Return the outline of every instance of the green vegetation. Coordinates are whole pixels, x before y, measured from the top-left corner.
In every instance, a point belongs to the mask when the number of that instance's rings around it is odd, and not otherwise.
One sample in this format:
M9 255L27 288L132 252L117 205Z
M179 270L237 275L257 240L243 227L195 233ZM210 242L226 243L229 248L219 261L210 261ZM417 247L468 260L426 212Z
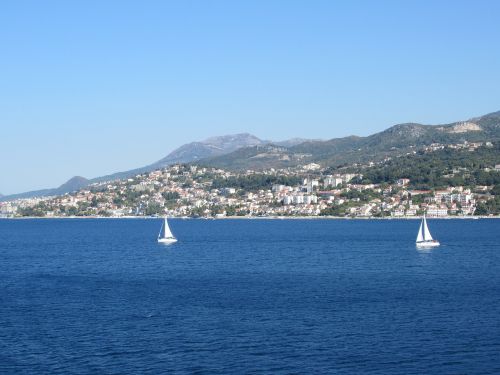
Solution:
M349 214L348 210L353 207L356 207L360 206L360 203L351 201L347 202L346 202L339 205L335 205L324 209L320 212L320 216L345 216Z
M167 201L180 199L180 196L178 192L173 192L167 191L162 193L162 197Z
M201 160L201 165L233 170L261 170L275 168L295 167L313 162L326 166L344 166L356 163L378 162L383 160L387 157L395 158L412 151L434 143L447 144L457 144L466 142L492 142L500 140L500 112L495 112L475 119L474 123L481 127L481 131L472 131L461 133L454 132L452 128L459 123L454 123L446 125L430 126L411 123L396 125L384 131L365 137L352 136L324 141L308 141L289 147L278 147L270 145L247 147L235 151L231 153L207 159Z
M366 168L361 171L364 183L392 183L401 178L409 178L411 187L417 189L438 189L453 186L500 185L500 172L492 170L486 172L484 168L491 168L496 164L500 164L500 146L497 142L493 147L481 147L472 153L466 149L445 149L430 153L419 153L393 159L382 165Z
M159 215L164 213L164 209L163 205L161 205L155 202L149 202L147 205L146 209L145 207L145 215L149 216L154 215Z
M341 193L341 198L346 198L350 200L355 199L359 199L359 201L364 202L368 202L372 200L377 198L381 199L382 195L376 192L371 189L367 189L362 191L352 190L345 192Z
M48 208L45 202L41 202L36 205L31 207L24 207L26 208L20 207L18 209L18 215L25 217L42 217L46 216L46 211L47 213Z
M475 209L474 215L480 216L489 215L496 215L500 214L500 194L499 196L498 194L493 196L493 198L485 201L478 202L476 206L476 211Z
M215 189L228 188L233 188L242 189L246 191L255 191L263 189L270 189L273 184L280 184L294 186L301 183L301 178L296 176L288 177L290 176L284 176L260 174L254 174L252 175L244 175L236 177L224 178L217 178L213 180L211 187Z

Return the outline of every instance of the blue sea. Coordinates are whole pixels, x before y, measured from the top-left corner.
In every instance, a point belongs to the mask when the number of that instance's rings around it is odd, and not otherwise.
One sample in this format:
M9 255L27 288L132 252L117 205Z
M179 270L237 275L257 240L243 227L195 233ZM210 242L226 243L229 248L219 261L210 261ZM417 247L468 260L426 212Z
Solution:
M156 238L162 221L153 219L44 219L38 220L0 220L0 374L403 374L500 374L500 220L429 220L430 231L443 245L430 251L417 251L414 243L420 221L413 220L170 220L170 227L180 241L170 246L158 244Z

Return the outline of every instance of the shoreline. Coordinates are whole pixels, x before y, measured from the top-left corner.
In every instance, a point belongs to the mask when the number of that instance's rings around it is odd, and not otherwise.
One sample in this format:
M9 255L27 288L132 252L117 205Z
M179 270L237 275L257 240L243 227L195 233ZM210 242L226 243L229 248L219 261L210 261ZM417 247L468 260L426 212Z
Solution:
M351 217L329 216L231 216L227 217L167 217L171 220L176 220L421 220L422 216L404 217ZM0 220L34 220L32 219L47 220L74 219L82 219L86 220L93 219L106 219L113 220L120 219L127 220L131 219L136 220L152 220L164 218L162 216L118 216L114 217L102 216L54 216L50 217L0 217ZM427 217L427 219L436 220L434 219L451 220L455 219L462 220L495 219L500 219L500 215L495 216L453 216L431 217Z

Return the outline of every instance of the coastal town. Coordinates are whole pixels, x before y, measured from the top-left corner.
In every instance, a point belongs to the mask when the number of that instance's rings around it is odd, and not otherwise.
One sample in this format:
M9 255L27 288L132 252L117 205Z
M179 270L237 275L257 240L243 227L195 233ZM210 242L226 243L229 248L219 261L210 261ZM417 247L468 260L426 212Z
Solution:
M410 218L425 214L430 217L464 217L478 215L489 216L484 206L495 197L495 186L450 186L445 188L424 190L413 188L411 179L403 178L381 183L374 183L364 178L363 173L351 173L340 170L336 173L313 162L296 168L274 169L259 171L249 170L237 173L217 168L186 164L179 164L120 180L95 183L78 191L59 196L21 199L0 203L0 217L120 217L155 216L217 218L234 217L301 217ZM475 144L447 145L434 144L425 148L422 152L431 153L446 148L466 148L472 153L478 148L492 145ZM499 173L500 165L484 167L487 172ZM375 162L364 166L357 166L358 170L374 167ZM465 168L455 173L468 173Z

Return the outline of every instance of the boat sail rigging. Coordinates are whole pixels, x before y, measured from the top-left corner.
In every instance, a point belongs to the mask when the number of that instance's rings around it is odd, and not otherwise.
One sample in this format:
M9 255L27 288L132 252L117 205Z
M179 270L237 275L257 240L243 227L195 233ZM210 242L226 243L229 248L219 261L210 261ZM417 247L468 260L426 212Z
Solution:
M172 243L178 241L172 233L168 224L167 218L165 216L162 226L158 235L158 242L163 243Z
M427 222L425 215L424 215L419 228L418 234L416 239L416 243L417 247L435 247L440 245L440 244L437 240L433 239L428 227Z

